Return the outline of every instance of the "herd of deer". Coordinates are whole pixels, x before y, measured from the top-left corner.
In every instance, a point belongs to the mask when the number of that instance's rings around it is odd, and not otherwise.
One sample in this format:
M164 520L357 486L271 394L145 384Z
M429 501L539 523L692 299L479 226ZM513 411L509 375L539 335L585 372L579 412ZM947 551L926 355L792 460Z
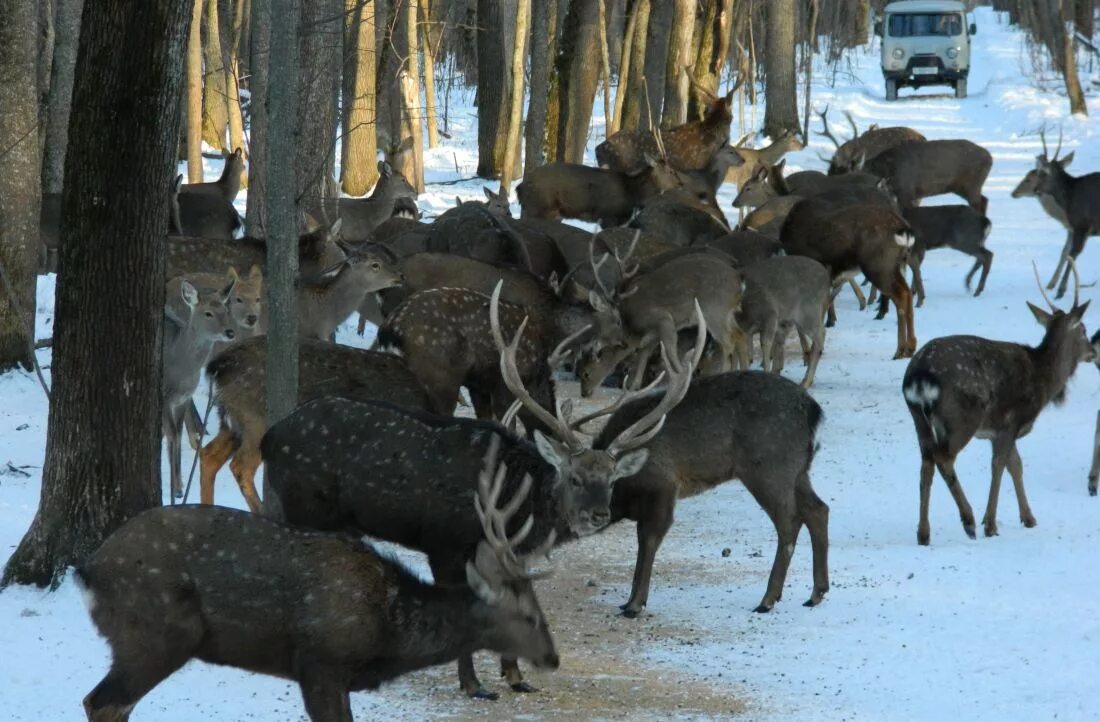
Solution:
M299 408L269 429L265 418L264 243L239 236L240 221L231 206L244 165L240 152L230 154L219 182L173 187L173 233L167 237L168 292L164 315L164 435L168 439L172 496L181 496L180 452L184 426L193 445L200 444L204 421L190 400L204 368L222 428L199 452L201 505L153 509L124 524L78 571L95 623L114 651L110 672L84 700L89 720L124 720L140 698L193 657L296 680L311 720L351 720L348 691L373 688L410 670L457 659L461 687L469 696L495 698L476 678L471 653L482 648L501 654L502 674L515 691L528 691L516 659L555 668L559 657L531 583L550 550L629 518L637 523L637 561L625 615L635 617L647 605L656 553L673 520L676 501L739 478L774 523L778 540L760 612L779 602L799 531L809 528L814 580L807 606L819 604L828 590L828 507L814 492L809 477L822 410L807 392L820 361L833 297L859 271L897 309L897 358L912 357L902 383L922 456L919 543L929 543L927 512L933 469L938 467L959 506L965 531L974 537L974 517L953 469L954 456L974 436L993 439L994 465L984 533L995 534L998 487L1005 466L1014 480L1023 524L1033 525L1015 444L1050 400L1059 400L1076 365L1098 354L1085 335L1076 284L1071 310L1030 308L1047 331L1038 348L965 336L938 338L917 351L908 265L920 305L925 297L919 269L926 250L948 246L974 256L980 295L992 264L983 184L993 162L988 151L967 140L928 140L909 128L872 128L840 143L821 120L836 149L828 170L783 174L781 155L804 144L791 134L760 150L729 143L731 94L709 100L706 117L656 134L622 131L596 147L600 167L555 162L530 171L516 190L523 216L511 218L507 196L486 190L486 202L462 202L427 225L417 220L415 190L384 161L372 196L328 202L318 212L337 221L300 237ZM1100 231L1100 173L1076 179L1064 171L1073 156L1049 157L1045 151L1013 196L1035 196L1069 231L1059 297L1088 235ZM626 391L607 407L579 416L556 390L555 372L572 369L587 397L613 372L624 375ZM426 553L434 580L428 585L360 539L365 535ZM336 345L332 333L354 312L379 327L373 351ZM228 461L252 514L213 506L216 473ZM791 327L797 332L807 369L801 386L779 376ZM734 206L753 209L734 230L716 205L715 192L727 180L739 186ZM967 205L919 207L919 199L944 193L959 194ZM478 419L455 417L464 387ZM598 222L595 234L559 222L563 217ZM268 491L262 502L254 483L263 462ZM757 335L765 370L750 370ZM46 210L42 237L57 236ZM1096 494L1100 444L1089 482ZM594 438L582 429L606 416Z

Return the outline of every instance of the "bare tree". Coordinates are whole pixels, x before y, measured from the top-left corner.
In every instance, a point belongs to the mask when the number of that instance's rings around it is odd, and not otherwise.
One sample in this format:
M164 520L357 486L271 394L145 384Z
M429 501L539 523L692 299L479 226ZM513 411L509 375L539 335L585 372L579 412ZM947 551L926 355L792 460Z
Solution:
M431 32L431 0L420 0L421 16L421 46L424 58L423 77L424 77L425 115L429 148L438 147L439 139L436 110L436 97L434 71L436 52L436 46L433 38L442 36ZM443 0L436 0L437 5L442 4Z
M797 38L798 4L796 0L771 0L767 5L765 51L765 65L766 75L764 132L775 139L784 131L800 132L797 104L796 69L795 55Z
M46 193L60 193L62 188L74 76L83 0L58 0L55 13L56 23L53 63L52 67L42 173L42 190Z
M251 93L249 149L250 153L248 173L249 177L245 222L247 235L256 238L265 238L266 202L268 192L267 183L267 140L268 114L267 110L269 53L271 30L270 0L250 0L250 34L249 89Z
M634 0L627 27L633 29L633 38L623 46L624 57L620 65L620 80L616 103L622 102L622 112L615 129L648 127L648 113L646 105L646 76L647 38L651 8L651 0ZM629 49L629 57L626 56Z
M342 61L343 0L300 0L300 10L298 99L297 110L298 136L288 149L296 146L295 174L298 201L304 209L318 208L323 197L336 194L330 187L334 175L338 96ZM269 94L283 78L272 70L269 77L277 82L269 85ZM283 22L272 4L272 18ZM269 165L269 184L274 172ZM269 123L275 120L272 112Z
M186 68L187 82L186 111L187 123L186 135L188 183L203 182L202 144L203 134L203 64L201 34L204 0L193 0L187 45Z
M508 133L504 158L501 171L500 193L509 194L517 159L519 141L522 122L522 109L524 93L524 61L526 54L526 44L530 10L530 0L518 0L511 73L514 80L510 102Z
M580 163L583 159L597 82L599 64L593 60L598 57L598 4L589 2L572 2L569 8L562 29L556 66L559 82L559 102L557 160Z
M343 191L349 195L362 197L379 178L375 161L377 150L375 96L376 92L375 1L371 0L345 0L345 56L343 90L343 122L341 169Z
M31 367L33 348L33 315L35 304L41 169L39 148L37 48L38 7L33 4L15 0L0 0L0 149L4 171L0 176L0 358L0 373L16 366Z
M668 50L664 94L665 98L661 118L661 126L668 127L683 124L687 119L688 77L685 71L691 66L693 30L694 30L696 0L675 0L671 32Z
M218 0L205 0L205 11L203 15L203 58L204 64L203 87L203 140L211 147L222 150L226 145L226 131L229 120L227 101L229 94L221 41L221 31L218 10Z
M1074 22L1075 16L1074 0L1061 0L1059 5L1060 13L1060 25L1059 32L1062 42L1063 62L1063 73L1072 114L1087 115L1088 111L1087 105L1079 78L1075 48Z
M499 176L503 167L509 107L507 101L510 96L512 82L509 58L507 51L510 47L515 5L515 0L478 0L477 31L477 56L478 76L477 91L478 113L478 164L477 175L484 178L494 178Z
M160 394L161 310L164 300L164 239L168 225L168 185L173 174L180 115L179 98L188 10L187 0L148 0L138 3L88 3L84 10L74 84L69 147L65 166L62 237L56 298L51 395L41 500L31 527L8 562L2 583L55 584L67 567L87 557L115 529L134 514L160 503ZM0 7L0 28L25 2L6 0ZM119 154L116 143L125 137L129 153ZM126 52L120 52L119 38L127 38ZM117 283L121 272L128 282ZM6 37L3 48L13 47Z
M548 121L548 105L550 89L550 61L555 46L556 32L557 0L531 0L531 37L530 98L525 129L525 173L546 163L546 136Z
M397 79L400 97L399 139L412 138L412 153L404 153L397 159L395 167L420 193L424 191L423 170L423 146L422 117L419 88L418 11L419 0L404 0L400 10L399 22L395 38L401 41L396 44L401 63Z
M642 110L639 127L649 130L651 116L654 123L659 124L662 114L667 65L674 6L667 0L651 2L647 28L642 90L640 99Z

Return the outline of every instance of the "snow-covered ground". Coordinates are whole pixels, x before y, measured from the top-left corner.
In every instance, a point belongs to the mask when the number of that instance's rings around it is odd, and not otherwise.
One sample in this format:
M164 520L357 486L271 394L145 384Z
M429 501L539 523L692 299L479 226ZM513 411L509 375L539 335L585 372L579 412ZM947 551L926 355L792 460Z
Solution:
M1019 526L1010 483L1001 497L999 538L966 539L949 495L938 477L931 502L932 546L917 547L918 458L915 435L899 389L906 362L890 360L895 338L893 315L877 323L844 293L812 393L827 413L811 478L818 493L831 506L830 593L825 604L811 610L799 606L810 590L810 546L804 534L795 555L784 600L767 616L750 613L763 591L775 544L771 523L737 482L679 505L676 522L659 553L648 614L634 621L615 617L615 606L627 597L634 558L634 532L628 523L562 550L557 577L545 583L544 605L558 634L564 670L536 677L542 694L518 697L506 691L495 705L461 697L450 666L408 676L378 692L352 696L357 719L474 718L485 714L524 719L720 718L737 713L748 719L865 720L972 719L1100 719L1095 677L1100 655L1100 501L1085 493L1099 382L1094 368L1081 366L1063 407L1048 409L1020 446L1036 529ZM1012 200L1008 194L1041 149L1036 131L1044 123L1065 128L1065 150L1076 150L1075 172L1100 169L1098 100L1089 119L1067 118L1067 104L1056 83L1048 93L1034 88L1020 38L985 8L979 10L970 98L959 102L939 88L886 104L875 51L852 58L852 76L814 87L814 105L850 110L861 124L909 124L932 138L968 138L993 152L994 168L985 187L994 228L988 244L996 255L986 293L970 298L961 283L972 259L950 251L933 252L924 265L928 299L915 318L918 340L965 332L1035 344L1042 335L1023 302L1040 302L1030 262L1049 277L1063 243L1063 231L1031 200ZM53 595L22 587L0 593L0 717L13 720L80 719L80 699L108 669L107 647L96 635L74 586L68 581ZM303 718L297 690L287 682L193 663L151 693L135 710L135 720L278 720ZM15 372L0 380L0 560L10 554L36 511L45 440L46 402L32 377ZM452 140L426 155L429 182L472 176L476 151L473 109L452 110ZM989 445L977 441L960 456L957 472L978 515L989 488ZM480 198L480 182L430 186L420 206L436 214L463 197ZM39 282L39 336L51 334L53 277ZM816 138L812 147L791 157L788 167L822 167L816 153L831 150ZM227 469L219 479L218 502L244 507ZM1079 264L1086 284L1100 280L1093 247ZM483 682L500 686L488 655L479 661ZM1095 308L1085 319L1091 331L1100 321ZM599 106L590 149L601 135ZM339 340L362 345L347 327ZM794 363L787 374L799 379L803 370ZM733 191L727 188L720 198L727 209Z

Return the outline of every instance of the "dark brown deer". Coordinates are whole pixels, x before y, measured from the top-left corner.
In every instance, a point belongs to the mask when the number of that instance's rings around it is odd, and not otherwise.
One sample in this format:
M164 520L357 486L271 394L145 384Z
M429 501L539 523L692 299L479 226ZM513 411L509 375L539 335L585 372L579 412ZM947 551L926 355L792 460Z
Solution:
M231 204L236 198L239 192L241 184L241 178L246 169L243 151L240 147L233 151L223 150L224 163L222 173L217 181L182 184L179 189L180 194L206 194L221 198Z
M498 466L492 445L477 481L473 517L481 520L481 539L447 586L427 584L392 558L359 540L295 529L253 514L218 507L188 506L153 509L133 518L113 534L76 572L93 621L112 649L112 668L83 701L89 721L127 720L132 709L147 693L193 658L293 680L299 685L308 717L315 722L351 722L349 691L372 690L408 672L462 658L482 648L527 660L539 667L557 668L560 660L531 580L547 574L529 570L554 540L550 537L528 555L520 554L505 530L518 525L514 518L532 485L530 477L512 485L510 497L502 498L507 462ZM461 501L468 508L470 483Z
M668 163L674 168L685 171L704 170L716 151L729 141L729 131L732 120L732 98L744 78L739 79L727 95L720 98L696 82L689 74L689 80L708 105L703 118L660 131L658 136L646 130L620 130L595 147L595 156L600 167L633 174L643 170L646 165L645 156L658 157L667 153Z
M1039 172L1037 181L1036 192L1040 197L1049 196L1064 212L1069 232L1067 261L1075 261L1083 249L1088 237L1100 234L1100 171L1079 176L1073 176L1064 169L1072 159L1072 153L1060 162L1056 159L1047 159L1044 140L1044 154L1038 157L1036 168ZM1065 268L1055 298L1062 298L1066 292L1070 269Z
M1038 415L1051 402L1063 402L1067 383L1079 364L1097 357L1081 321L1089 303L1079 304L1076 276L1073 307L1068 311L1058 310L1045 295L1036 269L1036 279L1050 312L1028 303L1029 309L1045 330L1042 342L1035 347L972 336L952 336L937 338L922 347L909 364L901 388L914 422L921 454L920 487L920 515L917 536L919 545L930 544L928 509L934 469L938 469L958 507L964 531L972 539L976 537L974 514L953 467L957 456L973 437L991 439L993 449L991 486L983 524L986 537L998 534L996 515L1001 479L1006 466L1013 481L1022 524L1029 528L1036 525L1023 485L1023 466L1015 441L1029 433Z
M989 201L981 192L992 165L992 156L987 150L969 140L933 140L901 143L872 158L857 162L853 170L862 170L888 180L901 208L912 207L923 198L951 192L962 198L972 207L984 215Z
M212 404L216 404L221 421L220 432L199 452L201 501L205 504L214 503L214 486L217 473L231 459L230 468L250 509L257 513L263 507L255 488L255 475L262 461L259 446L267 427L266 408L266 337L260 336L240 342L222 352L207 364L206 373L211 385ZM383 400L414 409L429 409L430 401L422 387L400 358L317 340L303 339L299 343L299 403L330 394L365 400Z
M1088 477L1088 489L1090 496L1097 496L1098 490L1098 485L1100 485L1100 411L1098 411L1096 425L1094 435L1094 445L1091 465ZM1096 364L1098 369L1100 369L1100 331L1097 331L1091 338L1090 343L1093 349L1094 355L1093 359Z
M1036 197L1044 211L1052 218L1059 222L1067 230L1067 237L1057 266L1046 287L1049 291L1054 289L1063 272L1070 251L1073 245L1073 232L1065 211L1051 195L1039 192L1041 170L1037 167L1031 169L1012 192L1012 198ZM1038 158L1045 158L1050 165L1057 165L1063 170L1072 163L1074 156L1073 152L1062 158L1058 157L1061 151L1062 135L1059 133L1059 141L1053 157L1049 157L1044 130L1040 135L1043 147L1043 154Z
M574 218L600 223L604 226L620 225L629 220L635 209L645 200L666 190L688 186L692 181L685 175L674 170L664 161L647 154L642 169L633 173L622 172L569 163L550 163L531 170L516 190L522 210L522 217L552 220Z
M184 193L183 175L179 175L169 198L170 214L170 235L185 236L223 240L241 239L244 233L244 224L232 203L224 199L220 193Z
M701 202L683 189L674 189L657 195L644 202L629 222L629 227L638 229L651 236L656 237L677 245L685 246L722 236L728 233L730 229L727 219L716 206Z
M906 260L913 273L912 287L917 299L916 306L921 307L926 296L920 267L927 251L945 247L952 248L975 258L975 263L965 277L966 288L970 290L972 278L980 268L981 272L974 296L979 296L984 289L994 254L984 246L992 227L990 220L968 205L943 205L937 206L916 207L904 209L903 216L913 230L914 244Z
M830 131L827 118L828 106L823 111L818 113L824 129L817 134L830 140L837 149L829 163L828 175L836 175L850 172L861 158L867 160L873 159L886 150L905 142L919 142L927 140L924 135L908 127L881 127L873 126L860 134L850 113L846 111L845 115L853 131L852 137L842 143Z
M650 455L639 473L619 480L612 491L611 523L626 519L637 521L638 553L629 600L621 608L626 617L636 617L647 604L656 552L671 525L677 499L698 495L732 479L739 479L771 518L777 532L777 549L765 594L755 611L768 612L781 597L788 567L802 526L808 526L813 553L813 591L805 606L820 604L828 590L828 506L816 496L808 474L817 444L815 435L823 414L819 405L797 384L778 376L757 371L724 373L696 379L681 402L668 413L659 432L646 444ZM619 406L596 438L593 448L606 448L616 436L652 411L657 400L642 396ZM591 418L577 419L578 426Z
M847 272L858 269L871 281L872 285L895 303L898 329L895 359L911 356L916 348L912 293L901 271L901 267L914 242L912 230L903 218L890 207L879 205L848 205L838 209L813 203L814 199L807 199L793 209L783 226L780 239L789 254L809 256L827 267L836 281Z

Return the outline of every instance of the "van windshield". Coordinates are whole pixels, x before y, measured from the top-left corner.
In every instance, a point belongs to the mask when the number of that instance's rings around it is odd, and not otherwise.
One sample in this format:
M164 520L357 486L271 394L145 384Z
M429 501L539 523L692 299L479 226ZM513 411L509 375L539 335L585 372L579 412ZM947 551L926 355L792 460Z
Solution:
M963 34L963 24L961 15L957 13L914 13L910 14L890 14L888 28L889 37L944 36L952 37Z

